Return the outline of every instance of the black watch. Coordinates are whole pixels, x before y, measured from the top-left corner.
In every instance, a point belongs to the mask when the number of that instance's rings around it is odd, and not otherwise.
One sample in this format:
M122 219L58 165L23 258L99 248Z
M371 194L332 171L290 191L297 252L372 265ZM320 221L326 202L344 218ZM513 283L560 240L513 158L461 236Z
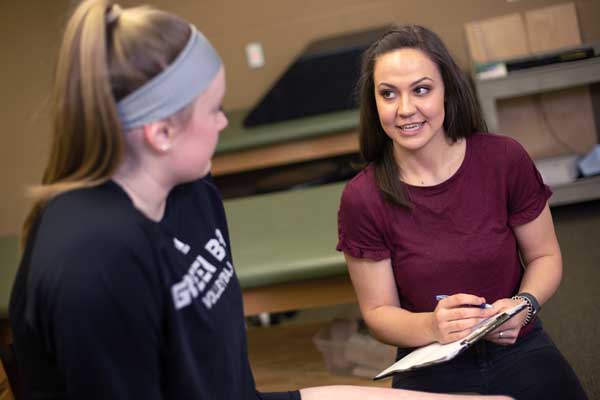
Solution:
M536 298L532 294L525 292L521 292L511 298L524 301L527 303L527 317L523 323L523 327L524 326L531 322L537 314L541 308Z

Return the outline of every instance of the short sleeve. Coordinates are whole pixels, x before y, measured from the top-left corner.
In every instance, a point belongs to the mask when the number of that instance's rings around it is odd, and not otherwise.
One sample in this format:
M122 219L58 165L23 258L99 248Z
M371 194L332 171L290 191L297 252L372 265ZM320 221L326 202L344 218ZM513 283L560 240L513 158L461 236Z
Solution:
M541 213L552 193L549 187L545 185L542 178L533 161L527 152L518 142L511 140L507 145L506 149L509 162L507 183L508 197L508 222L510 226L515 227L532 221Z
M345 188L342 194L338 214L338 243L336 249L356 258L368 259L378 261L389 258L391 253L386 244L382 228L383 220L374 209L377 203L376 198L377 192L361 189L356 180L352 180Z

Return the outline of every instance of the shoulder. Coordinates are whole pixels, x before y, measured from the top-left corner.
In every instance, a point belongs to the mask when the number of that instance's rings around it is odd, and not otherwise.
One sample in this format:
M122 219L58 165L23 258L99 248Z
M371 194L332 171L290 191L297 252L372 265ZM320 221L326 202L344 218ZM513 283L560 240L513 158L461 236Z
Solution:
M107 183L97 187L74 190L63 194L49 202L42 214L37 231L34 238L33 257L32 261L60 269L65 272L72 267L78 268L81 264L88 264L91 273L95 265L115 265L131 258L148 257L149 250L147 221L136 211L128 197L114 184Z
M525 157L527 157L527 153L523 146L518 141L511 137L504 135L492 133L477 133L469 137L468 143L472 148L472 153L476 154L479 159L491 161L497 164L498 162L510 165L521 160Z
M63 236L73 238L80 237L90 239L98 239L104 235L108 239L119 239L136 232L144 220L134 207L131 201L123 191L115 183L107 183L96 187L80 189L67 192L50 201L43 213L41 223L43 227Z
M522 148L522 145L518 141L513 138L509 136L493 133L476 133L469 137L469 143L479 149L500 150Z
M353 204L358 203L367 203L362 205L367 205L378 201L379 196L379 190L375 178L375 173L373 165L369 164L364 168L353 178L346 184L342 193L342 202L349 202Z
M58 304L73 302L90 305L95 302L106 298L121 299L135 291L137 296L143 297L147 300L154 297L160 284L156 258L159 237L135 209L127 196L114 184L105 184L97 187L68 191L49 202L42 215L36 232L28 244L30 255L27 261L28 279L27 288L46 304L37 304L36 307L54 307Z

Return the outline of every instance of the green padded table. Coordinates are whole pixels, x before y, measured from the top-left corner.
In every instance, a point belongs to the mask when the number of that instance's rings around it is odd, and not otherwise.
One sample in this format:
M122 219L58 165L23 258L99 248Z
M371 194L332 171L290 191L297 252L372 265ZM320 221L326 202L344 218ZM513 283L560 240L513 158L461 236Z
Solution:
M358 140L357 135L358 113L355 109L301 118L283 122L247 128L243 126L244 111L235 111L227 113L229 124L225 130L221 133L213 161L212 174L216 176L270 167L358 152Z
M225 207L228 218L234 263L244 294L245 315L251 315L261 312L270 312L346 303L356 301L347 272L343 255L335 250L337 239L337 211L344 182L315 187L248 197L225 201Z
M246 114L246 110L238 110L225 113L230 123L221 134L215 153L217 155L263 146L326 135L345 130L356 129L358 122L358 110L353 110L334 112L253 127L247 128L243 126L243 120Z

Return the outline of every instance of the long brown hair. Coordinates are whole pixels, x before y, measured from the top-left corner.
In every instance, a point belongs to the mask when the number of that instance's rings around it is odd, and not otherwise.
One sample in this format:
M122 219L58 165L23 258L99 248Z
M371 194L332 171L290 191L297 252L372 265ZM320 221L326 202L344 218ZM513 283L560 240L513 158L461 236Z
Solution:
M148 7L137 7L123 10L105 0L86 0L79 5L67 23L58 57L51 101L51 147L41 184L30 190L34 203L22 227L21 243L25 244L29 237L31 228L49 200L65 191L98 185L110 179L123 159L124 151L124 133L120 125L116 102L130 93L158 74L176 58L186 44L190 34L189 24L174 15Z
M361 155L365 162L373 163L377 185L387 200L394 204L406 207L411 207L402 183L399 178L399 169L393 154L393 143L382 128L379 120L374 91L374 70L377 59L387 53L404 48L418 49L426 54L439 68L445 87L445 118L443 124L447 137L454 141L479 131L486 132L487 128L475 95L467 79L453 59L440 38L429 29L417 25L393 26L367 49L363 55L361 74L357 87L358 91L360 112L359 123L359 143Z

